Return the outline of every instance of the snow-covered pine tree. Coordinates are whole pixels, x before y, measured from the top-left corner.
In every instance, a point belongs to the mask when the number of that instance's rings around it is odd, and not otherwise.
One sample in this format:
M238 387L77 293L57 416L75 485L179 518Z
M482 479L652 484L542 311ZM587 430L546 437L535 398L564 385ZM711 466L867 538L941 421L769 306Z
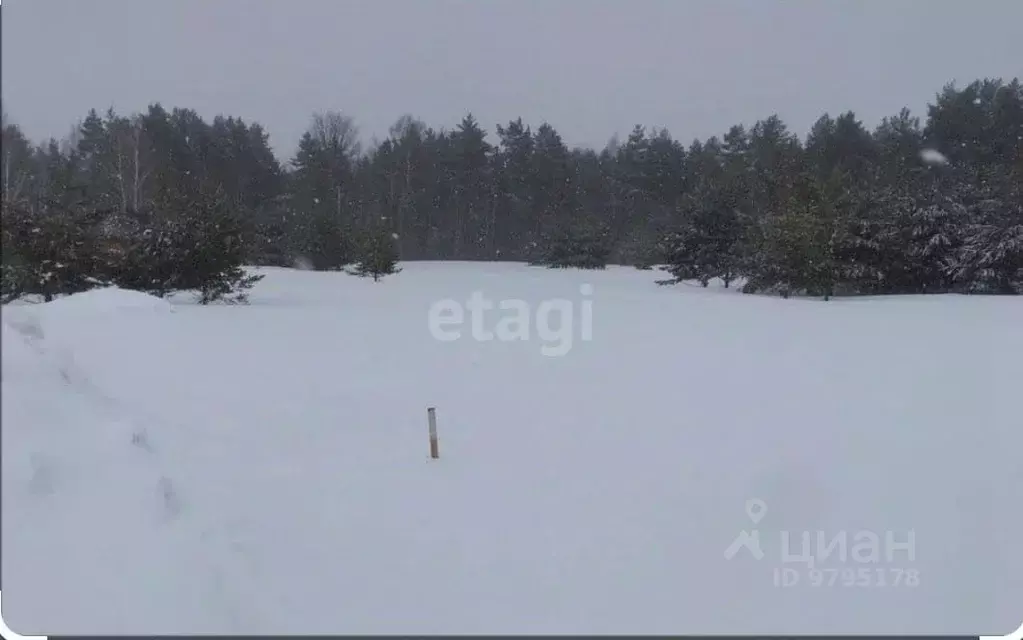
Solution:
M669 269L676 278L687 273L706 287L712 279L720 278L727 288L739 272L739 258L738 249L743 230L739 212L715 194L697 191L697 199L692 202L683 242L684 254L675 256L682 259L683 263Z
M188 258L188 248L182 238L186 231L182 221L163 212L148 210L137 214L137 226L135 232L118 242L117 251L111 254L108 267L112 283L122 288L141 291L160 297L173 293L180 285L181 267Z
M104 271L100 227L103 214L77 205L57 208L40 208L33 211L22 205L4 203L0 217L3 239L3 298L5 302L27 295L41 295L45 301L53 300L56 296L84 291L107 284L103 277Z
M1023 187L1016 185L1002 193L993 194L970 207L971 224L964 230L962 243L956 254L946 260L947 272L958 286L969 292L1010 294L1023 293Z
M743 264L748 280L743 290L748 293L763 291L775 291L786 297L793 294L821 296L826 300L836 293L842 283L841 249L848 221L850 205L842 175L836 171L827 180L805 175L795 182L796 186L780 213L771 215L755 228L750 245L752 253Z
M906 264L906 284L909 291L921 293L936 293L951 290L953 283L946 267L959 251L969 218L969 214L962 201L953 194L938 193L926 200L916 202L912 209L900 211L907 217L897 221L903 241L901 252Z
M215 194L201 194L185 206L178 219L172 221L173 253L177 269L172 280L174 290L196 291L201 305L221 300L241 304L247 301L247 292L265 276L249 274L244 267L249 251L244 242L245 232L243 218L222 198Z
M972 229L958 254L950 263L949 268L950 274L956 283L962 285L966 291L1005 294L1023 294L1023 223L1003 227L995 225L980 225Z

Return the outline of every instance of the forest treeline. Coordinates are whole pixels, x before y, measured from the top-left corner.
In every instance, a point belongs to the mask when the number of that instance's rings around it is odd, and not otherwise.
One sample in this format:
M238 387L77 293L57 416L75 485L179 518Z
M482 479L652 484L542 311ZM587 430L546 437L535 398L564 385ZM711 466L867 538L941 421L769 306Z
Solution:
M1020 293L1023 289L1023 88L1019 80L982 79L961 87L950 83L937 94L922 118L904 109L869 129L851 112L821 116L801 139L777 115L684 145L667 131L636 126L624 140L614 139L602 150L568 147L552 124L529 125L520 119L493 127L494 136L470 114L451 130L436 129L411 116L400 117L384 139L363 150L355 120L339 111L315 113L292 158L276 158L260 124L227 115L205 121L194 110L153 105L135 115L90 111L67 139L33 143L4 114L2 165L4 299L27 293L51 295L108 283L164 294L178 290L197 290L207 302L252 284L241 265L305 265L318 270L349 269L379 277L393 271L397 260L504 260L559 267L601 268L607 264L665 267L676 281L741 283L745 291L815 296L951 292Z

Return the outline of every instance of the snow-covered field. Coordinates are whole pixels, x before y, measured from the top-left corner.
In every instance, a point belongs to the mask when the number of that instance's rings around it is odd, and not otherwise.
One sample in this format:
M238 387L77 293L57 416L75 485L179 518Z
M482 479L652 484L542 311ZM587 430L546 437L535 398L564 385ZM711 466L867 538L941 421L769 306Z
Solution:
M115 290L94 291L47 303L2 309L3 618L22 634L179 633L458 633L1007 634L1023 622L1023 406L1023 298L943 296L818 301L765 298L691 286L657 287L658 273L616 267L605 272L554 271L509 264L413 263L380 283L339 274L267 269L248 306L202 306ZM558 299L574 312L571 334L532 324L528 341L475 341L468 311L460 340L436 339L439 300L467 301L474 290L493 300L522 299L536 320L543 302ZM441 459L429 458L426 407L437 407ZM759 560L746 548L728 560L724 552L742 534L755 534L763 554ZM512 311L492 310L475 331L496 330Z

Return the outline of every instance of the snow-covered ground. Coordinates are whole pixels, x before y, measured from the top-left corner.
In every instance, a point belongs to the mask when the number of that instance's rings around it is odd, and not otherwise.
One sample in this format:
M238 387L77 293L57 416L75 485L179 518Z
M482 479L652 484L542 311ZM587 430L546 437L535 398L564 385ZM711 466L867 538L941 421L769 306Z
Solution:
M117 290L92 291L46 304L5 306L2 339L3 618L20 634L181 633L461 633L1006 634L1023 622L1023 407L1023 298L924 296L818 301L767 298L689 286L657 287L658 273L616 267L605 272L555 271L508 264L413 263L380 283L339 274L267 269L248 306L202 306ZM452 330L449 298L465 303L475 290L492 301L521 299L533 318L528 341L476 341L469 310L459 340L437 339ZM437 407L441 459L429 459L426 407ZM557 313L542 321L554 298L573 313L571 333L558 333ZM761 559L745 548L728 560L724 553L742 533L760 542ZM474 332L503 329L511 311L491 310Z

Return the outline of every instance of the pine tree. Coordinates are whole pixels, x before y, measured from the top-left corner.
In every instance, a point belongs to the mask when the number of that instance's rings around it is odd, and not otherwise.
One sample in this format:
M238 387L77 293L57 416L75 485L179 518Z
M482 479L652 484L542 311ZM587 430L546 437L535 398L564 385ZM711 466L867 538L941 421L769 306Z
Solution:
M992 189L986 198L979 199L972 205L969 215L971 222L962 233L963 241L956 254L946 259L947 271L954 282L968 292L977 292L1006 294L1023 293L1023 187L1015 172L1009 172L1004 178L1005 189L999 190Z
M500 194L495 220L495 256L507 259L523 258L529 255L528 247L533 238L536 225L533 220L535 210L534 141L530 128L522 123L521 118L509 123L507 127L497 126L497 132L500 139L500 147L494 158L496 179Z
M398 267L399 255L395 236L383 223L375 223L359 232L355 253L355 266L348 272L361 277L372 277L375 282L380 280L384 276L398 273L402 270Z
M571 237L576 235L579 242L586 243L598 233L584 222L575 220L578 211L574 199L575 191L570 154L560 135L551 124L544 122L533 135L532 193L531 197L532 211L531 255L533 259L550 260L552 254L559 253L564 249L571 253L576 250L567 247L575 242Z
M994 225L980 225L974 228L957 255L949 263L950 274L954 281L962 285L966 291L1007 294L1016 294L1023 293L1023 223L1001 227Z
M122 288L145 292L162 298L176 291L180 285L181 269L188 257L185 235L187 227L178 217L162 212L147 210L136 214L137 225L134 232L114 243L107 266L107 272L112 283Z
M359 153L354 121L338 112L315 113L309 127L300 140L298 151L293 161L291 210L292 230L290 242L294 256L308 262L317 270L339 270L351 262L350 247L347 241L349 230L355 226L355 161Z
M910 208L899 210L903 217L896 222L901 243L899 255L904 261L907 292L928 293L939 293L949 291L953 285L947 266L958 252L965 234L969 213L962 200L953 193L934 191L917 199Z
M484 248L491 245L497 201L494 197L491 154L494 150L486 140L486 132L470 112L462 120L449 137L446 159L446 168L450 181L450 200L451 208L449 223L450 234L445 243L448 249L448 255L454 258L492 258Z
M605 269L612 250L609 228L593 220L579 220L561 226L552 232L543 254L534 264L542 265L552 268L572 268L596 270Z
M675 283L686 280L698 280L705 288L712 279L720 278L727 288L740 272L740 246L743 230L740 212L713 186L705 183L700 185L685 198L683 227L673 234L665 261L673 278L667 283Z
M835 173L825 181L809 177L801 179L783 212L766 220L763 224L757 259L744 288L745 292L775 291L786 297L795 294L821 296L826 300L835 294L841 283L841 271L838 255L845 203L841 176Z
M3 237L2 256L3 296L5 302L27 295L41 295L45 301L52 301L56 296L77 293L108 284L100 277L104 270L100 236L101 215L81 206L54 208L33 212L24 206L4 203L0 218L0 227Z
M197 292L199 303L204 305L216 301L243 303L247 301L247 292L265 276L247 273L244 264L249 251L244 242L245 231L243 218L226 200L222 194L199 193L191 200L174 207L182 212L167 222L171 238L160 257L159 265L169 256L175 272L170 277L170 290Z

